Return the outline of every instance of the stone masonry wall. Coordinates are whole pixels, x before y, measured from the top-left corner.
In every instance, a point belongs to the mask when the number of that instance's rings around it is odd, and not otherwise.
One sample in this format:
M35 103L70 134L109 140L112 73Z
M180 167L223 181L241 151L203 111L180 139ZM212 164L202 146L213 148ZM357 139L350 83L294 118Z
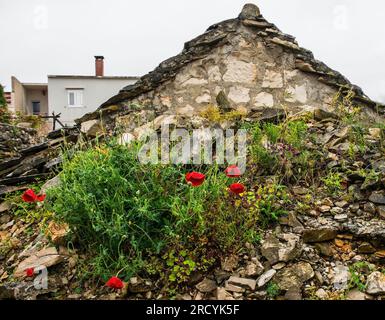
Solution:
M384 114L385 107L369 99L359 87L352 84L342 75L316 59L310 51L299 46L294 37L283 33L273 24L265 20L256 5L246 4L237 19L229 19L209 27L205 33L186 43L181 53L164 61L155 69L142 77L134 84L126 87L99 107L97 111L85 115L76 121L86 132L88 127L98 127L101 119L108 129L119 127L130 131L153 120L159 123L165 120L180 123L180 117L196 117L209 105L217 105L226 110L237 110L247 115L248 118L265 118L265 114L270 112L294 114L301 111L310 111L318 109L333 111L332 99L338 91L344 96L353 93L355 105L363 106L364 113L374 120L379 114Z
M11 155L19 150L29 147L37 142L37 132L35 129L27 128L20 127L2 123L0 123L0 159L11 156Z
M136 103L145 107L152 106L169 109L166 113L187 114L197 114L209 104L217 104L218 95L222 90L233 109L241 109L246 108L248 112L257 111L267 107L282 108L287 107L289 111L294 112L306 109L329 108L331 99L337 91L318 81L315 77L302 72L296 68L294 55L286 52L278 45L266 45L261 38L244 28L241 35L235 35L229 39L229 44L219 48L215 48L211 54L182 68L174 80L166 82L157 88L134 99L126 102L126 104Z

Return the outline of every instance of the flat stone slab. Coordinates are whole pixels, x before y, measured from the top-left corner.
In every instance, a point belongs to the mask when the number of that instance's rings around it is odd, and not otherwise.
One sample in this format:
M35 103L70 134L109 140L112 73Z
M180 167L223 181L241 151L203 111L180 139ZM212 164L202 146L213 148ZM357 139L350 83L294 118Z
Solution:
M16 277L23 277L25 274L25 270L29 268L36 268L40 266L44 266L47 268L54 265L58 264L63 261L63 256L59 255L57 249L54 247L50 247L41 250L33 254L21 262L15 270L13 275Z

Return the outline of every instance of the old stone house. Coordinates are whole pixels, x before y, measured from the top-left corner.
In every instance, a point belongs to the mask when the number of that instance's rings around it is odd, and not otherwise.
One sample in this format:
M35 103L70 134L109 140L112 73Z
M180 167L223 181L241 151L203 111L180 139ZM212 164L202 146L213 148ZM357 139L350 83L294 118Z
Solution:
M314 58L310 51L300 47L294 37L283 33L273 24L265 20L261 14L258 7L252 4L246 4L237 18L228 20L212 25L205 33L186 43L182 53L163 62L154 70L132 85L125 87L117 94L101 105L97 111L87 114L76 121L86 128L96 125L103 119L103 124L111 128L122 127L128 133L152 120L156 126L165 121L174 122L176 117L190 117L199 116L200 112L210 104L218 105L224 108L235 109L245 112L251 117L257 118L274 110L287 110L291 113L306 110L322 109L327 110L333 108L332 99L339 90L344 95L350 91L354 93L354 103L362 106L366 113L374 117L383 111L383 107L369 99L360 88L350 83L345 77Z

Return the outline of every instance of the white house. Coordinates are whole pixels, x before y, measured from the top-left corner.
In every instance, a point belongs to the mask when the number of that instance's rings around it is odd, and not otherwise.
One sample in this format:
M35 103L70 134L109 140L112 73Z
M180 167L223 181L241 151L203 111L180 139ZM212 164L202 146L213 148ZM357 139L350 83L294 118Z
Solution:
M128 85L135 83L140 78L131 76L104 76L104 56L95 56L95 75L48 75L48 83L28 83L20 82L16 77L12 77L12 91L10 95L12 101L10 102L14 107L14 111L29 115L50 116L53 112L60 115L59 121L64 125L69 126L74 125L74 120L84 115L97 109L100 105L111 97L117 94L120 90ZM55 128L59 127L57 123Z
M61 114L59 119L65 125L69 126L74 124L74 120L89 112L96 110L101 104L117 93L125 86L135 83L140 78L131 76L104 76L104 56L95 56L95 76L73 75L48 75L48 113Z

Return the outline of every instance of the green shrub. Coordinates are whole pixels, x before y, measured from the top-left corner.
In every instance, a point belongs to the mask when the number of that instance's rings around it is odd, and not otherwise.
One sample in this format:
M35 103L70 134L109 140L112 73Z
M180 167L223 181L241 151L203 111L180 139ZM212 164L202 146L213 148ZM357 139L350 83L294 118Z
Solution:
M321 179L323 182L327 191L332 195L337 195L342 189L343 178L341 173L337 172L329 172L326 177Z
M365 292L366 288L366 277L369 273L373 271L372 267L366 262L364 261L360 261L362 262L357 262L352 265L349 267L349 271L351 275L349 282L349 289L357 288L360 292Z
M127 277L139 272L157 273L177 283L183 282L194 271L206 269L216 262L222 251L229 249L236 250L247 241L259 241L258 227L253 217L246 214L233 204L239 196L230 195L227 189L231 180L223 172L224 168L215 166L205 167L140 164L136 156L141 145L135 144L128 147L109 142L86 150L67 153L64 157L63 169L60 175L62 181L61 185L48 191L46 202L49 210L55 212L56 218L69 224L71 229L82 248L94 256L92 275L106 277L116 272ZM191 170L199 171L206 174L206 180L201 186L194 188L185 183L185 174ZM176 265L170 266L170 254L179 259Z
M273 282L269 282L266 289L267 295L270 299L274 299L275 298L279 295L281 290L277 284Z
M282 182L297 182L303 179L311 181L316 173L315 165L320 160L320 153L314 150L308 150L305 142L308 137L310 141L311 136L307 131L307 126L305 122L301 120L286 120L285 122L278 124L269 123L265 124L257 123L246 125L243 127L249 131L249 144L248 146L250 167L256 167L260 174L269 175L277 175L282 176Z
M280 216L286 214L285 206L291 203L285 186L274 183L267 183L262 186L259 186L256 192L247 192L245 197L246 207L248 210L249 215L254 216L255 221L256 225L257 223L263 227L266 227L270 224L277 221Z

